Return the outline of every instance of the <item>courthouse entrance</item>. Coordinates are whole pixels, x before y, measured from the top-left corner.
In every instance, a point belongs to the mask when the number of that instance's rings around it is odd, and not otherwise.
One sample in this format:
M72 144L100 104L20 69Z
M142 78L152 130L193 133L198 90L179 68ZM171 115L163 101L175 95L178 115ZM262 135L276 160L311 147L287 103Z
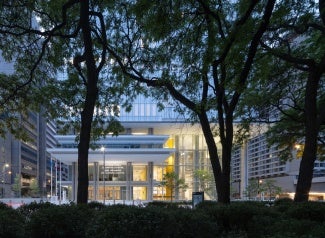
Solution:
M108 137L97 142L100 147L94 150L89 150L88 160L89 164L88 167L89 183L88 194L89 200L95 201L118 200L153 200L153 193L154 187L158 186L159 182L154 171L154 167L161 168L165 166L167 161L174 156L175 149L166 146L169 136L167 135L120 135L116 137ZM68 165L69 169L69 176L68 181L63 182L71 187L71 196L67 199L76 201L77 194L78 172L78 152L74 137L64 136L60 136L58 140L61 147L53 149L47 149L53 159Z

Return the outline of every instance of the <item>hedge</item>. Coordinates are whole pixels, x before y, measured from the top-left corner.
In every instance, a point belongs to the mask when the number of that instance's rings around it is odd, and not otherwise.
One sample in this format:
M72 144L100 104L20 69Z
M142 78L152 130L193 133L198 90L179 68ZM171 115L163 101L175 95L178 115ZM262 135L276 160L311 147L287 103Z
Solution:
M119 205L106 206L99 203L92 203L85 205L54 205L49 203L24 205L17 210L0 203L0 237L17 238L55 238L64 237L79 238L132 237L136 238L157 237L185 237L189 238L200 237L220 237L224 238L237 237L272 238L291 237L323 237L325 233L325 203L316 202L300 203L295 203L291 201L278 201L272 206L259 202L234 202L228 205L224 205L214 202L204 202L198 205L193 209L165 203L151 203L146 207Z

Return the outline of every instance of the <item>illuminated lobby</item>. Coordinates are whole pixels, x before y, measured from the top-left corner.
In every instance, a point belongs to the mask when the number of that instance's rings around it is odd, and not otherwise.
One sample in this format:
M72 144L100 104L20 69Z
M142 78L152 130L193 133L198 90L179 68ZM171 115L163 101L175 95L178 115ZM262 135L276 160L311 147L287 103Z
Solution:
M89 201L102 201L106 202L120 200L166 200L170 195L168 191L160 185L163 175L168 169L173 170L174 158L173 140L165 135L120 135L116 137L109 136L105 139L97 142L98 148L89 150L88 167L89 184L88 193ZM69 173L67 181L60 180L60 172L55 174L57 186L53 191L58 190L56 194L60 197L61 191L65 191L67 199L72 201L76 200L77 188L77 145L75 142L75 136L70 135L66 136L56 136L59 145L56 149L47 149L51 154L53 161L57 161L57 170L61 170L58 164L62 163L69 168Z

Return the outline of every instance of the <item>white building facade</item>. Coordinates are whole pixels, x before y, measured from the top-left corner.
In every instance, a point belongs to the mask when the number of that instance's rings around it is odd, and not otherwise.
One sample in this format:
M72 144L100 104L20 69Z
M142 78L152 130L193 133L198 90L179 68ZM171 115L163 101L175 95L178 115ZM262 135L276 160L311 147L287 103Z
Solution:
M199 181L193 176L196 170L205 170L212 173L205 141L199 125L192 125L181 118L172 109L167 107L164 111L160 112L155 104L144 98L140 97L134 102L132 112L121 111L120 120L126 131L117 136L108 135L103 139L96 142L95 149L89 149L89 185L88 196L90 201L143 200L149 201L156 200L190 200L193 192L197 192L199 188ZM76 201L77 185L77 171L78 153L74 135L56 135L58 143L56 148L47 148L54 161L62 162L69 166L69 178L62 182L57 174L58 187L52 189L53 195L62 196L61 188L68 200ZM176 189L173 191L161 185L164 176L168 172L175 172L180 179L184 179L188 187L185 191ZM216 199L215 185L211 182L209 191L204 195L208 199Z
M200 125L196 124L185 123L186 120L174 112L172 108L167 108L163 111L158 111L156 104L140 96L134 104L131 112L121 111L120 119L125 131L116 137L108 136L96 143L96 149L89 149L89 200L103 201L128 200L191 200L193 192L200 191L200 181L195 175L195 171L202 170L212 174L210 159L203 134ZM231 190L231 198L246 199L245 191L250 181L257 180L262 182L271 179L275 181L275 185L281 187L283 195L293 197L295 190L299 169L300 159L289 161L281 161L279 156L280 150L275 147L268 147L264 133L257 133L244 144L234 148L232 157ZM76 200L77 184L77 146L74 135L56 136L58 146L52 149L48 149L53 161L63 162L69 169L67 180L60 180L58 174L56 180L58 184L53 193L59 197L63 190L69 200ZM312 186L311 199L325 200L325 162L316 161L315 174ZM185 191L176 189L173 193L161 185L164 173L175 171L179 178L184 179L188 187ZM205 199L216 200L217 196L213 179L206 185Z
M293 160L287 161L281 161L280 156L281 150L275 146L269 147L266 138L265 134L257 134L249 139L243 146L234 148L232 159L232 180L233 192L232 196L235 198L244 198L248 199L247 194L245 194L245 190L250 182L255 182L262 183L268 180L274 181L274 185L280 187L282 192L281 192L280 196L294 198L294 194L296 189L297 181L299 173L300 159L296 157L295 149L293 147ZM325 200L325 162L323 161L316 160L315 164L311 190L309 196L310 200Z

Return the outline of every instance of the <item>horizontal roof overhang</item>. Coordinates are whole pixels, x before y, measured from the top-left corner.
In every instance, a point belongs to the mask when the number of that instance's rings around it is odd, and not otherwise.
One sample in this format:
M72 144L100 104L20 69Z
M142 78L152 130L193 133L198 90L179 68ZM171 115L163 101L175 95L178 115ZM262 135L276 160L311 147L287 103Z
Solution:
M130 144L128 145L137 144L161 144L161 145L165 143L169 137L168 135L123 135L113 136L109 135L104 138L100 139L95 143L98 145L108 144L112 145L117 144ZM77 144L75 135L56 135L55 138L58 142L58 143L63 145L66 144Z
M116 162L124 163L128 162L137 163L145 163L152 162L155 164L163 164L168 157L175 151L175 149L163 148L122 148L120 149L106 148L104 152L99 149L95 150L90 149L88 155L88 162L91 163L96 162L103 163L105 156L105 163ZM67 164L71 164L78 161L78 148L48 148L47 150L51 155L51 157L56 159L62 162Z

